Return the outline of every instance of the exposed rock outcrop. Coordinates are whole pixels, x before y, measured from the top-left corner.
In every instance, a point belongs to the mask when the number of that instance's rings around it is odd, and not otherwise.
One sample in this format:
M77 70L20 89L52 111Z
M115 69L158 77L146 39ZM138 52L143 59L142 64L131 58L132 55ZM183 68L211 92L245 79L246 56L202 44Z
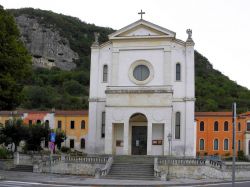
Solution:
M54 66L58 67L64 70L70 70L76 67L74 60L78 59L79 57L77 53L73 51L70 47L69 42L66 38L62 37L57 30L53 28L53 24L49 27L41 24L34 18L30 17L26 15L21 15L15 18L21 34L21 38L25 44L28 50L32 56L33 64L36 67L41 67L50 68Z

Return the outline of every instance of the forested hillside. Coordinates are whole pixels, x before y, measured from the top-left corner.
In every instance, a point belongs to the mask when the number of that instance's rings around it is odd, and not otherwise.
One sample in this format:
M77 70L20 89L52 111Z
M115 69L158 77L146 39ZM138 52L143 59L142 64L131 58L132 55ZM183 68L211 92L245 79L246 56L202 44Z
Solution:
M81 21L77 18L54 13L53 12L34 9L28 9L8 10L16 17L25 14L33 18L37 19L39 23L59 31L61 35L69 40L70 46L79 56L79 58L76 62L77 66L73 71L64 71L57 68L52 68L51 70L40 68L34 69L31 77L26 80L26 85L23 91L25 100L22 103L20 107L38 109L47 109L51 108L68 109L73 109L88 108L87 104L89 81L90 47L94 39L94 32L100 32L100 43L107 41L107 35L114 31L110 28L105 28L86 23ZM231 106L232 102L237 101L238 111L242 112L250 109L250 91L231 80L220 72L214 69L209 61L203 56L197 52L195 52L196 92L196 111L208 111L231 110Z

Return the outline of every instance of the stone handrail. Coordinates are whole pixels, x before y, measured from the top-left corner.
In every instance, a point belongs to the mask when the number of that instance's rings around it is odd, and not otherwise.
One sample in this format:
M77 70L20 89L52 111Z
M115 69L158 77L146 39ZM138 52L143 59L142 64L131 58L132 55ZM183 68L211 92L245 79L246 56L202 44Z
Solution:
M204 165L206 164L206 160L205 159L195 158L159 158L158 160L158 164L161 165Z
M100 169L102 168L97 168L95 172L95 176L96 178L100 178L100 176L106 176L109 172L113 163L113 157L109 157L104 167L105 168Z
M235 168L237 170L243 170L250 171L250 164L240 163L236 163ZM228 170L232 170L232 164L224 164L225 169Z
M107 157L92 157L76 156L65 156L65 162L75 162L88 163L103 164L107 164L105 163L109 160L108 159Z
M222 161L210 160L209 161L209 165L213 167L218 169L222 169L224 165Z
M161 172L158 167L158 158L156 158L158 157L154 158L154 176L158 178L161 178Z
M61 162L62 158L59 156L52 156L48 158L43 164L45 166L51 166L56 164L60 162Z

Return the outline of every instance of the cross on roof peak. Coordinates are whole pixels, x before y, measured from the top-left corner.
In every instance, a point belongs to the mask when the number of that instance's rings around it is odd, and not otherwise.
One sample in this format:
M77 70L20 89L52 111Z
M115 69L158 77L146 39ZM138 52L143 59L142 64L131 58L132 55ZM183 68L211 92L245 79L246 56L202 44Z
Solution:
M146 13L141 10L138 14L142 15L141 16L141 19L143 19L143 14L144 14Z

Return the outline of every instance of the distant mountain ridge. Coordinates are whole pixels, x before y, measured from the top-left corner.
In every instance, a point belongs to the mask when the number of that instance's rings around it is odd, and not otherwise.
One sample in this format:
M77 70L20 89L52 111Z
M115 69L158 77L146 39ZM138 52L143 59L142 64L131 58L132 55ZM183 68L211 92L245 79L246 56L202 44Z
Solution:
M62 70L43 70L39 69L34 71L33 78L27 82L24 94L28 95L29 91L28 87L33 89L38 86L44 91L45 88L49 89L47 98L51 96L49 94L53 93L54 102L46 101L52 103L48 105L40 101L40 104L33 105L30 102L27 106L24 102L21 107L32 108L50 108L55 107L59 109L72 109L87 108L87 103L89 79L90 57L90 47L94 40L94 32L100 32L100 43L104 42L108 40L107 35L115 31L111 28L99 27L92 24L88 24L76 18L43 10L28 8L23 9L9 10L14 16L19 24L18 19L22 17L36 21L41 32L50 33L49 35L54 35L55 41L54 56L59 57L54 59L50 59L44 54L48 54L41 49L41 53L34 53L35 49L40 42L28 41L36 46L28 46L29 51L33 56L33 58L46 59L48 63L53 63ZM246 88L239 85L217 70L213 69L213 67L206 57L195 51L195 58L196 104L196 111L220 111L231 110L231 106L232 102L237 102L239 112L247 111L250 107L250 91ZM69 93L71 87L79 87L83 86L85 100L80 98L82 97L76 93ZM75 105L71 105L67 102L62 105L57 105L58 98L63 103L65 97L62 94L69 94L70 98L74 100ZM23 38L34 40L33 37L27 37L28 32L21 32ZM61 51L58 49L61 45L65 45L65 51ZM72 68L74 70L67 73L63 71L64 70L71 70ZM34 28L27 28L30 25L26 25L26 30ZM67 67L67 64L76 64ZM56 63L58 58L61 63ZM65 91L60 90L63 86ZM27 41L23 40L26 44L27 47ZM64 54L67 58L63 59ZM36 98L33 101L37 103ZM44 77L45 73L48 77ZM60 61L60 59L64 60L66 61Z

